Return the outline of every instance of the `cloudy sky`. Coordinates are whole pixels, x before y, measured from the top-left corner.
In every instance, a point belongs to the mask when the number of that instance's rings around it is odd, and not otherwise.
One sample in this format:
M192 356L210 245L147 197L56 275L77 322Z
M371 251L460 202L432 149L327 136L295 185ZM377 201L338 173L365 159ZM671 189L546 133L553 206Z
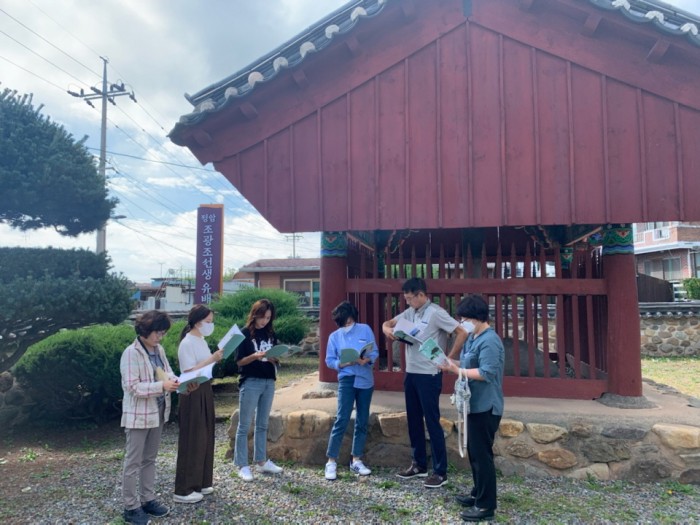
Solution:
M100 85L102 72L101 56L108 57L108 81L122 81L136 93L137 104L126 97L116 98L117 106L108 106L107 161L110 193L121 201L113 214L127 218L108 222L107 247L115 270L136 281L194 269L195 212L198 204L223 202L226 212L224 268L238 268L259 258L289 258L295 247L297 256L318 257L319 234L304 232L293 248L292 240L273 229L212 166L202 167L186 149L175 146L165 137L179 117L192 109L183 97L234 73L344 4L345 0L128 0L111 1L79 0L1 0L0 7L0 89L9 88L22 93L33 93L35 105L44 104L43 113L60 123L77 138L88 135L87 145L97 157L99 153L100 104L93 108L66 93ZM95 248L95 233L68 240L51 231L19 232L0 224L0 246L42 246ZM700 0L668 0L670 4L700 15Z

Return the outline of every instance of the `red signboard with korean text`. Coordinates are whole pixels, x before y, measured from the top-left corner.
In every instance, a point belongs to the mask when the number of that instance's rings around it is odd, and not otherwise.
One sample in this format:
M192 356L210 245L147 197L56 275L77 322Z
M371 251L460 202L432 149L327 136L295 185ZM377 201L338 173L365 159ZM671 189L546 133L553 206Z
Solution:
M196 269L195 292L194 303L199 304L208 304L222 292L223 264L223 233L224 223L223 205L219 204L199 205L197 213Z

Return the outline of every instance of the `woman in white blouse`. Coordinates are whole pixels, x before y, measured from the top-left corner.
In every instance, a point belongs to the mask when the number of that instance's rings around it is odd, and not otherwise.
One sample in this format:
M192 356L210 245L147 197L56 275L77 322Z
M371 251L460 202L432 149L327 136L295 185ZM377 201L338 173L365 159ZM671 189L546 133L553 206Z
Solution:
M188 392L179 396L179 433L174 500L178 503L195 503L201 501L204 495L213 494L213 476L215 419L213 393L210 380L199 385L195 383L188 385ZM196 305L189 312L187 324L182 332L178 353L179 364L181 372L190 372L218 362L223 358L223 349L211 352L204 338L212 334L214 329L214 312L204 305Z

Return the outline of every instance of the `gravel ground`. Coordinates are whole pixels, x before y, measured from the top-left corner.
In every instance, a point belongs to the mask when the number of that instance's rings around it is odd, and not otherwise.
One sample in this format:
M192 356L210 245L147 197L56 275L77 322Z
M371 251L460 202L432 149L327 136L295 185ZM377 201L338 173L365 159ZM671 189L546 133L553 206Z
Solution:
M158 488L162 501L171 506L171 513L164 518L153 520L152 524L225 524L229 523L262 524L324 524L328 523L361 524L397 523L443 524L462 523L454 495L463 490L470 479L461 466L449 468L450 483L441 489L424 489L420 481L401 481L392 471L377 468L370 477L359 478L340 468L338 480L330 482L323 478L322 469L283 464L285 472L278 476L258 476L251 484L238 480L231 462L223 459L227 444L226 424L218 422L215 474L215 494L194 505L172 504L177 434L177 425L168 425L161 446L158 467ZM103 444L92 444L86 440L79 448L65 451L33 449L5 450L0 458L0 524L121 524L120 476L123 453L123 440L118 430L112 428ZM700 523L700 488L671 482L656 484L635 484L619 482L573 481L562 478L526 479L512 477L499 479L499 506L496 523Z

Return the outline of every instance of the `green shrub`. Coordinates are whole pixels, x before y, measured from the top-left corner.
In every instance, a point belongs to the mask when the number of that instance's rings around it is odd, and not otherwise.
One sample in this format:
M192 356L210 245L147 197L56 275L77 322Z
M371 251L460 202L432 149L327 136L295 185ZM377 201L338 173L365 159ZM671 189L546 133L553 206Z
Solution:
M265 298L271 301L274 305L277 319L283 318L289 316L302 316L301 312L299 308L299 299L297 294L278 289L268 289L248 288L233 294L223 296L219 301L212 303L211 307L217 314L230 319L247 319L248 314L253 303L260 299Z
M277 338L282 343L296 345L305 337L311 324L310 319L300 316L289 316L276 320L274 323L274 327Z
M4 269L0 275L0 283L8 283L15 279L31 277L35 279L50 276L54 278L89 278L100 279L105 277L108 273L110 262L106 254L96 254L90 251L82 249L30 248L4 248L0 249L0 268Z
M101 421L117 416L121 411L121 402L123 395L119 365L122 352L135 338L133 326L123 324L115 326L107 325L96 326L75 330L59 332L30 347L15 367L15 375L36 404L34 410L35 420L44 419L51 421L70 419L89 419Z
M700 278L691 278L683 280L683 285L687 293L687 299L700 300Z

